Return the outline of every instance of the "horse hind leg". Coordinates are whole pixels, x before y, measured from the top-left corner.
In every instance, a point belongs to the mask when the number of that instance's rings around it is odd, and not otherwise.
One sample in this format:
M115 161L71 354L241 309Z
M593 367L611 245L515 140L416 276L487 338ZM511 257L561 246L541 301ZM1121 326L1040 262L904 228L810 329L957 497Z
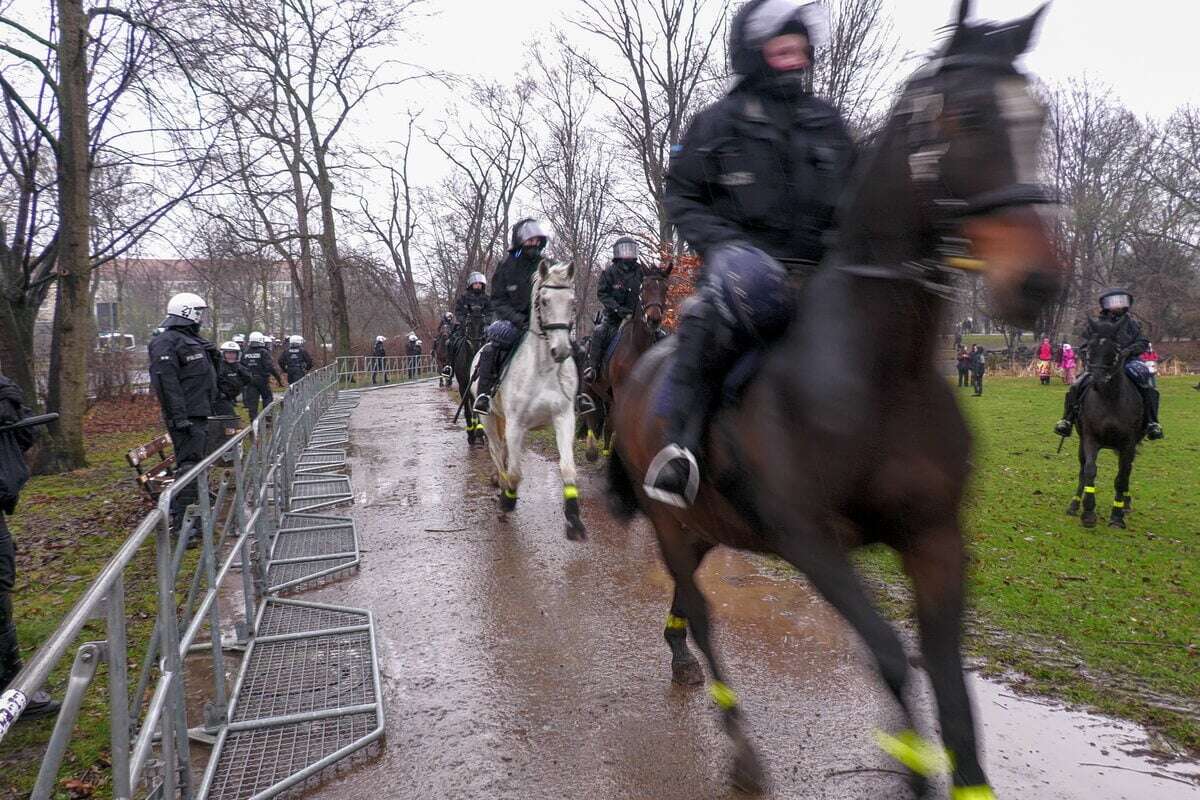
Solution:
M955 523L941 529L927 532L915 540L917 544L903 554L904 566L913 583L920 634L920 644L925 666L936 700L942 740L946 748L946 766L953 771L954 796L995 800L979 760L973 708L964 678L961 651L961 636L964 601L964 558L961 531Z
M1129 447L1121 451L1119 455L1119 465L1114 484L1114 499L1112 509L1108 523L1109 527L1123 529L1127 527L1125 518L1129 511L1129 488L1131 474L1136 452L1133 448Z
M690 687L702 685L704 681L704 674L699 662L692 653L687 643L687 633L688 619L681 600L678 584L676 585L670 611L667 617L663 636L672 653L671 669L672 673L672 682L678 685ZM697 568L712 545L697 539L693 545Z
M677 626L679 619L685 620L695 642L706 659L712 681L709 687L709 693L721 713L724 728L734 747L734 758L730 778L735 787L749 793L760 793L767 785L766 773L748 735L736 694L726 683L711 637L708 604L695 581L694 574L706 549L698 548L675 519L666 512L651 512L664 562L675 583L675 596L672 606L672 617L668 618L668 643L675 650L671 637L679 635L671 630L672 623Z

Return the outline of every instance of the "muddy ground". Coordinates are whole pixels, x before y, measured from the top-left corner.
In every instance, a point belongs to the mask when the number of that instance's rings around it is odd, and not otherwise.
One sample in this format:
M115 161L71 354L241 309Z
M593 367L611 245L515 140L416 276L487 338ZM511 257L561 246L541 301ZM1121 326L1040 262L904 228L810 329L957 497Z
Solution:
M564 538L557 465L529 452L519 508L505 521L498 520L486 448L469 451L462 430L451 422L456 402L432 383L365 393L351 423L354 504L347 512L357 521L364 551L360 573L302 597L373 610L379 632L387 721L386 745L308 794L332 800L359 798L661 798L665 800L740 796L727 783L729 748L704 690L672 686L662 628L671 589L646 521L618 525L604 510L602 473L589 465L581 467L582 512L591 537L582 544ZM718 642L772 779L771 797L823 800L907 797L904 781L871 741L872 726L889 723L894 709L869 670L858 642L804 583L757 559L718 549L706 564L700 579L713 607ZM1146 746L1145 732L1131 725L1066 710L1053 702L1017 697L1003 685L974 679L989 772L999 797L1068 800L1132 800L1200 798L1200 765L1156 763L1136 754Z

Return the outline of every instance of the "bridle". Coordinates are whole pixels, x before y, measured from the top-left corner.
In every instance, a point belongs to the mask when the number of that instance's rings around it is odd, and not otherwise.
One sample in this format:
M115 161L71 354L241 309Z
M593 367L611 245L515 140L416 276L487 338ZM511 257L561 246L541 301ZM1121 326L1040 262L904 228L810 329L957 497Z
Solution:
M644 296L647 283L651 281L662 284L663 288L662 296L665 298L668 279L668 276L657 270L643 271L643 280L641 292ZM642 311L642 320L644 324L649 324L646 312L653 308L657 308L661 314L665 314L665 300L648 303L641 302L639 297L639 301Z
M542 314L541 294L545 291L554 291L569 290L573 292L574 288L572 284L562 285L548 285L543 283L539 285L535 294L535 316L539 328L538 336L543 339L548 339L547 332L558 330L570 331L572 327L572 322L550 323L544 322ZM572 308L575 302L573 297L572 302ZM573 312L571 317L573 320Z
M1016 75L1010 60L995 57L959 55L936 59L920 70L910 83L902 101L907 117L904 127L907 143L909 176L926 214L938 235L937 256L913 265L924 269L980 271L987 265L970 256L970 242L960 234L962 220L1013 207L1057 203L1056 199L1041 185L1017 181L1009 185L963 197L952 190L945 179L942 160L952 145L941 124L944 111L944 94L934 86L935 80L949 70L976 68ZM1005 120L1006 131L1012 124L1011 120Z

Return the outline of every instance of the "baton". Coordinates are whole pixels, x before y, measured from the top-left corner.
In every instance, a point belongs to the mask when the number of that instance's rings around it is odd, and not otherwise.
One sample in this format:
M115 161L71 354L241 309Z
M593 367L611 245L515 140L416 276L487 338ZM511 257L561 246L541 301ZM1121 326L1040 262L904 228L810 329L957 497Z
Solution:
M41 415L31 416L11 424L0 427L0 434L14 431L25 428L48 424L58 419L59 413L50 413Z
M1056 455L1061 453L1064 444L1067 437L1065 436L1060 436L1060 441L1056 451Z

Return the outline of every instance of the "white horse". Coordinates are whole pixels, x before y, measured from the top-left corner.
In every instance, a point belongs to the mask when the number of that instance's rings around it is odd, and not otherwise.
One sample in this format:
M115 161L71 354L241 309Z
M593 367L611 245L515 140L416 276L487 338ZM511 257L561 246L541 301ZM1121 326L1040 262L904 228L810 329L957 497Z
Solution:
M553 423L558 450L568 539L585 539L586 531L580 518L576 469L573 449L576 426L575 399L578 387L578 374L574 363L570 329L575 314L574 265L542 260L532 283L529 329L508 361L503 377L491 395L491 410L482 419L491 456L498 472L501 508L504 513L515 509L521 478L521 460L526 432ZM472 374L477 374L478 354L472 365ZM478 389L476 380L472 387L477 397Z

